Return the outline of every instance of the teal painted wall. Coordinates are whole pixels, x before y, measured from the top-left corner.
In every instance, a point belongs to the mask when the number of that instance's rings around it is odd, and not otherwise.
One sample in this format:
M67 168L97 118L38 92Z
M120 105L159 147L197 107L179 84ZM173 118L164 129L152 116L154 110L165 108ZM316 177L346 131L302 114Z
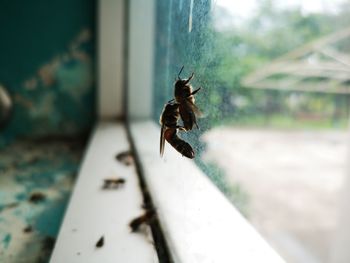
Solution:
M0 8L0 83L8 89L14 101L14 108L12 116L5 129L1 130L0 145L4 145L15 138L22 137L35 137L55 135L74 135L88 132L95 120L95 32L96 2L92 0L39 0L33 1L1 0Z
M96 112L95 108L96 80L95 68L96 46L95 28L96 24L96 0L36 0L32 1L18 0L0 0L0 85L6 87L14 102L13 114L6 126L0 128L0 262L21 263L48 262L55 242L83 154L87 136L95 121ZM31 202L32 193L41 193L45 198L39 202Z
M66 139L44 140L25 140L21 139L11 143L0 151L0 262L13 263L43 263L48 262L56 239L77 173L86 141L77 139L67 141ZM42 200L34 202L30 200L33 193L39 193L43 196ZM25 229L31 227L30 231Z

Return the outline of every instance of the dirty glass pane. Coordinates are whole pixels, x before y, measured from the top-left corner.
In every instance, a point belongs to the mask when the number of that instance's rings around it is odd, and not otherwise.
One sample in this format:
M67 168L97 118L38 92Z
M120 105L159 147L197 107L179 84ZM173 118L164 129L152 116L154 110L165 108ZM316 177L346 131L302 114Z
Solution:
M303 1L299 0L278 1L262 0L230 1L158 0L155 43L154 120L158 122L164 103L173 98L173 83L181 67L185 66L181 77L188 77L193 71L195 75L191 82L194 88L203 87L196 95L196 103L205 115L198 122L200 128L186 133L181 132L180 137L192 145L196 153L195 161L198 165L239 209L277 251L289 262L350 262L340 260L343 243L339 241L340 226L337 220L340 204L339 194L344 184L346 143L347 137L346 130L349 116L350 92L350 3L344 0Z

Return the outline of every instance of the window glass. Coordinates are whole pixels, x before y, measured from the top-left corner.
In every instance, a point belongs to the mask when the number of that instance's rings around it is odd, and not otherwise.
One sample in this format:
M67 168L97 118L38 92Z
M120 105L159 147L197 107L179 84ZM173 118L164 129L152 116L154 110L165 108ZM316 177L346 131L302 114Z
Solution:
M191 144L195 151L195 162L288 262L326 262L331 255L337 230L338 196L343 185L350 95L350 3L344 0L303 1L299 0L254 0L238 1L224 0L210 1L188 0L168 1L158 0L156 8L155 62L153 119L158 122L164 104L173 98L175 80L182 66L181 78L188 78L193 71L194 77L191 82L194 88L203 87L196 95L196 103L203 113L203 117L198 119L199 129L179 133L181 138ZM164 155L166 161L166 152L171 146L167 143Z

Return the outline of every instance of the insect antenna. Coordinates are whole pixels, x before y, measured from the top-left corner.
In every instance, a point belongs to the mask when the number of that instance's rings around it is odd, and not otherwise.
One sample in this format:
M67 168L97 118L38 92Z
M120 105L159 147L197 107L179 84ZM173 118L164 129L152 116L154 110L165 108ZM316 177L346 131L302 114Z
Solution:
M184 66L182 66L178 74L178 79L180 79L180 75L184 68Z

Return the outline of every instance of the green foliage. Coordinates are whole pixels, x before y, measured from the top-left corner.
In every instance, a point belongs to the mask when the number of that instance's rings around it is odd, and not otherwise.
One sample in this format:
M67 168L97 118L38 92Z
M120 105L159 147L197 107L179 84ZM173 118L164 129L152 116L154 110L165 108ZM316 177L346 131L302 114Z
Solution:
M211 44L211 49L204 49L205 52L194 67L198 69L198 78L205 89L205 97L198 96L198 104L207 110L207 119L213 126L225 123L231 119L230 123L238 123L247 122L251 117L251 126L258 119L274 118L273 122L265 121L265 125L280 126L276 120L289 120L290 126L294 123L296 127L324 127L328 123L328 128L334 127L334 123L343 123L347 119L349 105L347 96L312 93L269 90L254 90L243 87L241 81L244 76L276 58L303 45L335 31L342 29L348 20L350 12L350 4L346 5L340 13L316 13L304 14L300 8L282 9L276 7L274 0L260 1L256 15L252 17L241 26L224 31L217 30L210 24L204 29ZM298 117L312 113L320 117L311 120L311 125L306 121L301 121ZM339 44L344 49L350 46L348 41ZM294 106L289 105L291 100L298 98ZM310 79L310 82L321 81L321 79ZM282 76L273 76L277 79ZM315 119L319 119L318 125ZM343 127L342 124L335 127ZM280 118L276 118L279 114Z
M195 76L191 83L195 88L202 87L201 91L196 95L196 103L204 114L204 118L199 119L200 130L194 130L188 133L181 133L182 138L191 143L196 153L196 161L199 166L228 198L236 204L242 212L246 214L248 199L246 194L239 185L228 182L223 171L214 164L204 162L201 157L205 149L205 145L198 140L203 133L214 126L221 125L269 126L283 128L316 128L343 127L347 119L350 99L346 96L300 92L248 89L241 84L243 78L248 74L274 59L307 43L344 27L350 16L350 5L338 14L305 14L298 8L282 10L275 7L274 1L269 0L261 1L256 14L243 24L228 30L222 30L215 28L210 5L211 1L202 1L193 9L192 20L192 28L189 27L189 20L190 0L183 0L180 5L175 1L167 1L157 0L157 21L154 98L155 104L153 116L157 123L164 104L173 97L173 87L174 79L183 64L185 67L181 77L185 78L194 72ZM340 45L345 50L350 46L346 41ZM273 76L277 79L284 76Z

